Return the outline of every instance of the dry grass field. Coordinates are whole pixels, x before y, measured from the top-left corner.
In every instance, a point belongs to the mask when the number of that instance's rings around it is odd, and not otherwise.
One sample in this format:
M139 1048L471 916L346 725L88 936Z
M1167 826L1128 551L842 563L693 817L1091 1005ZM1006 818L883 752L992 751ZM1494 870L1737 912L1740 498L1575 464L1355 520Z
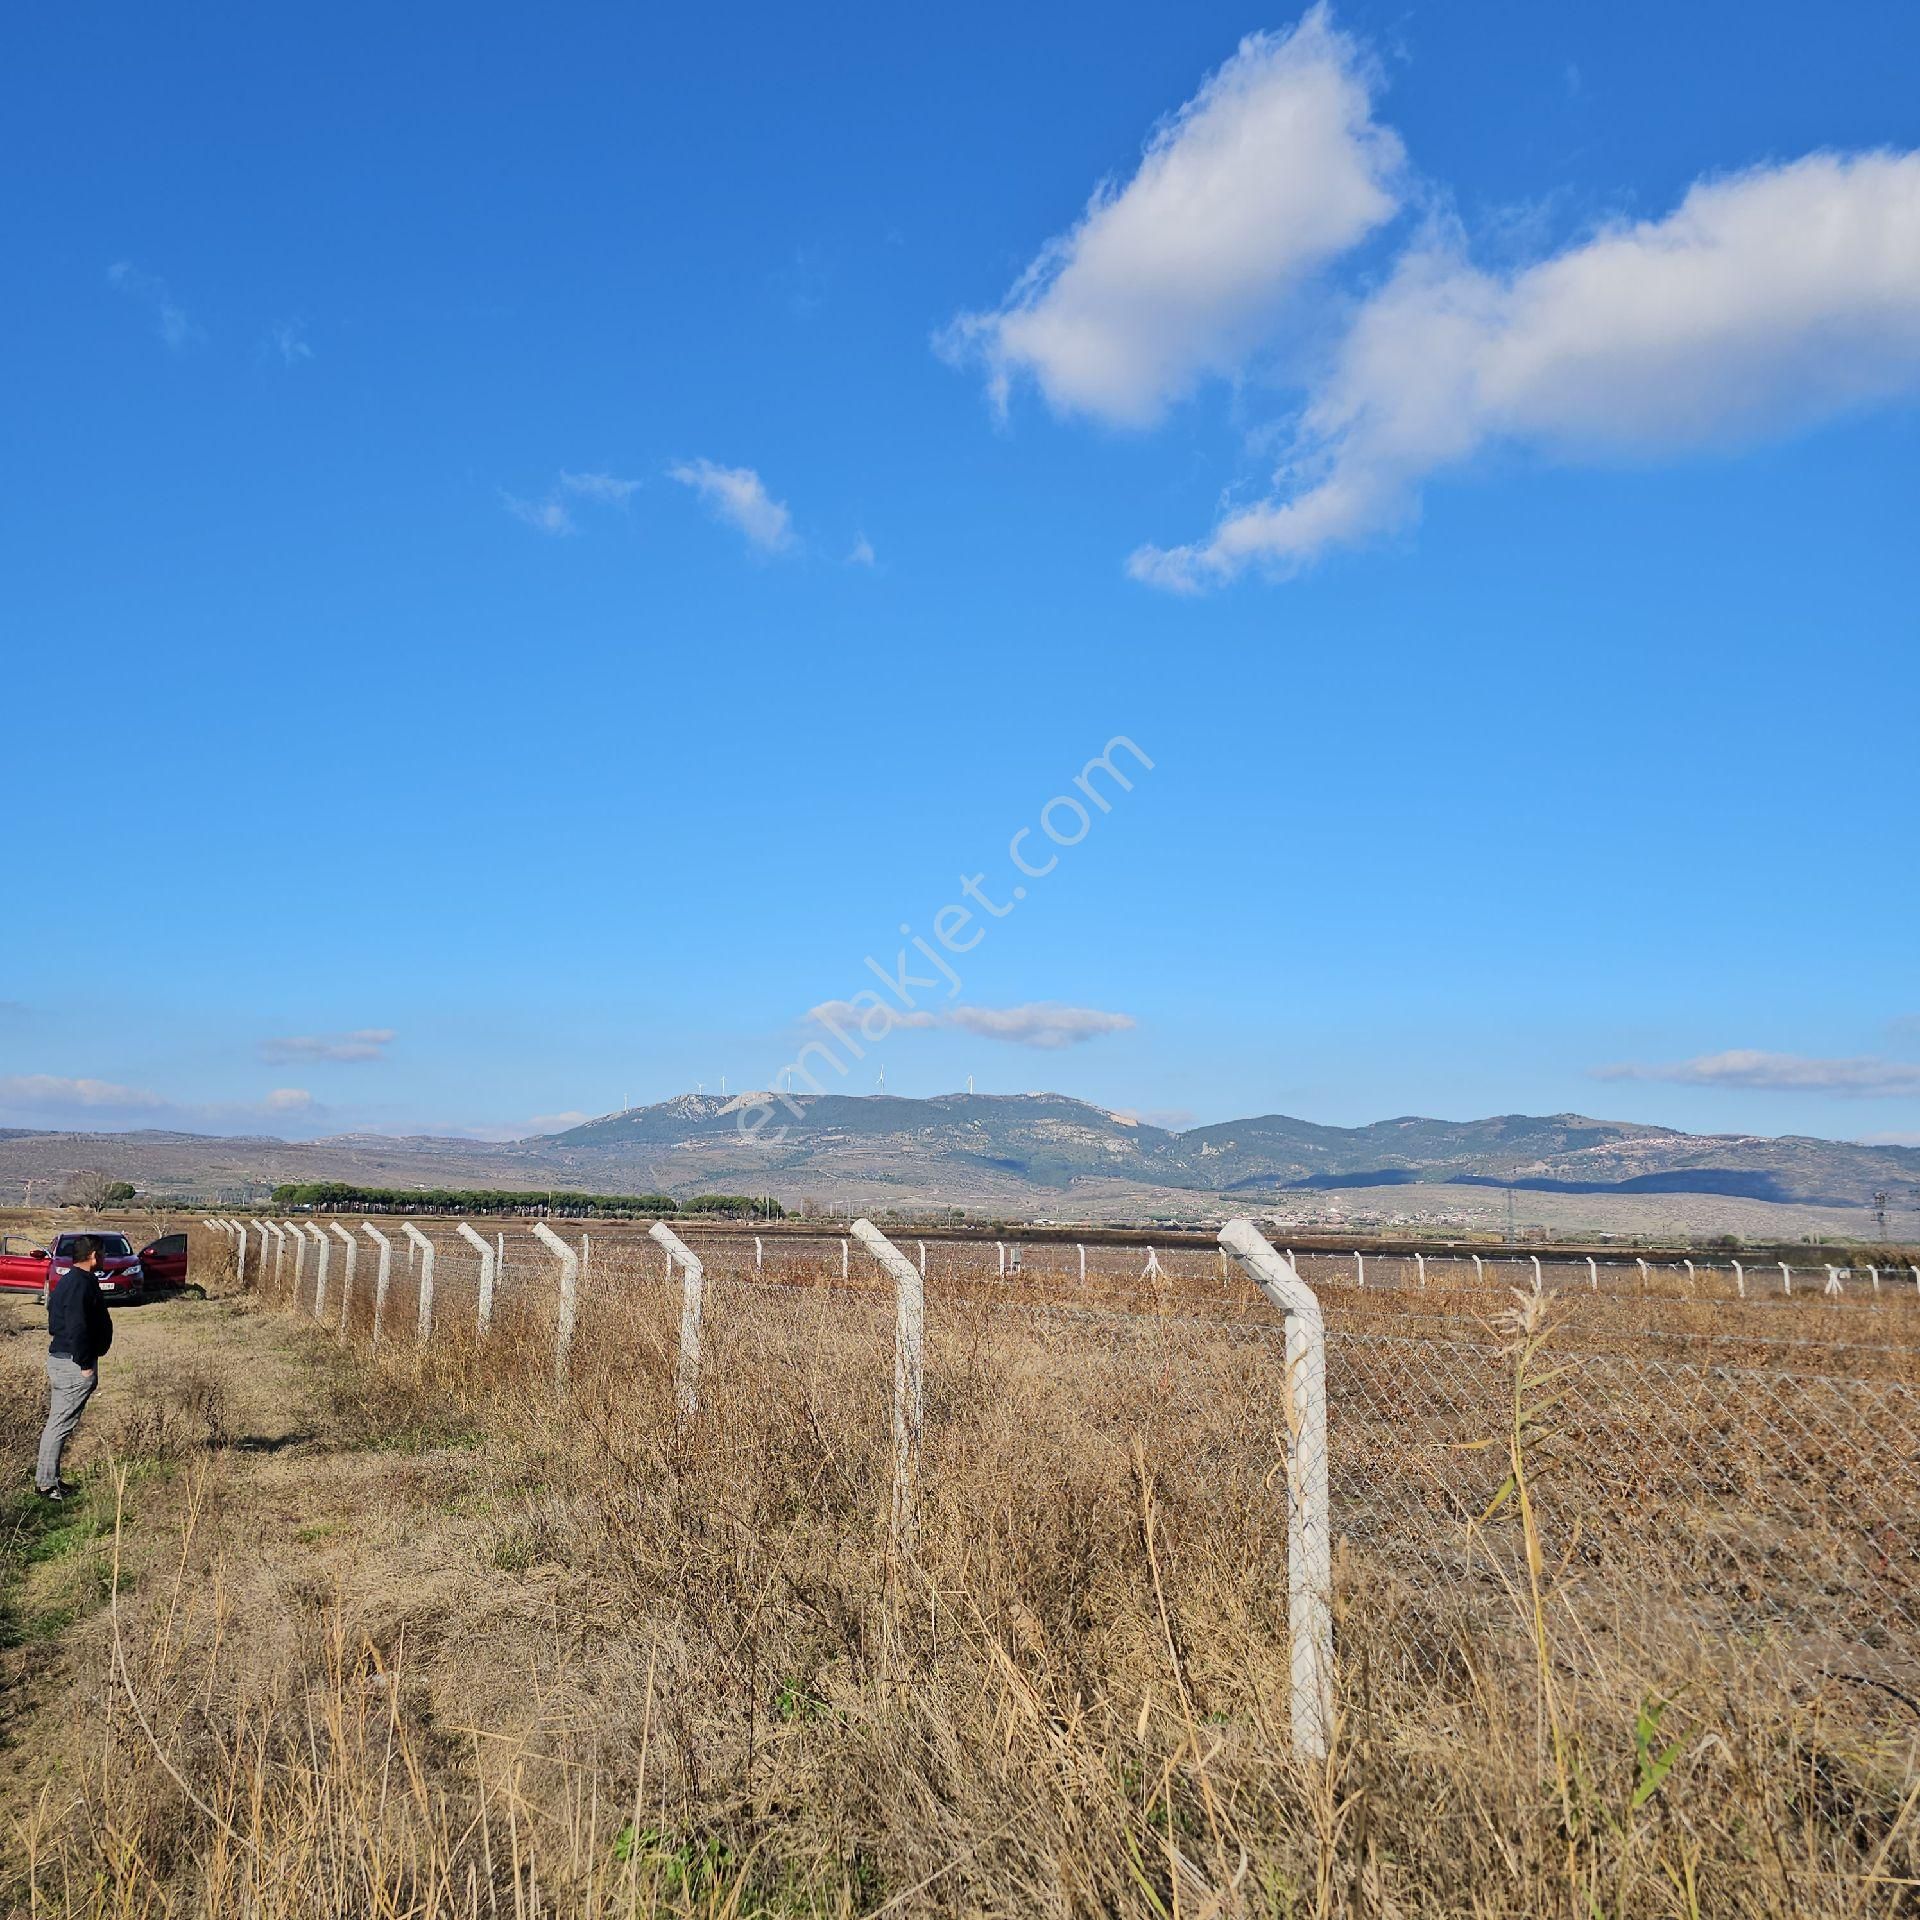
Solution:
M1325 1764L1290 1753L1281 1355L1270 1308L1208 1258L1183 1254L1152 1282L1118 1256L1079 1280L1053 1261L1009 1287L977 1268L929 1271L926 1434L911 1551L891 1534L892 1304L871 1264L824 1241L753 1270L748 1240L710 1258L700 1413L675 1420L676 1292L638 1237L595 1233L567 1387L554 1386L550 1270L516 1234L490 1337L473 1332L474 1266L439 1228L435 1338L422 1348L403 1266L370 1352L372 1249L362 1246L346 1339L256 1266L243 1293L215 1236L194 1236L212 1299L128 1309L74 1460L86 1497L55 1511L20 1493L3 1502L5 1910L106 1916L1121 1915L1896 1915L1920 1913L1920 1307L1898 1291L1740 1301L1662 1281L1644 1297L1327 1284L1339 1721ZM42 1401L38 1316L18 1300L4 1314L6 1474L21 1487Z

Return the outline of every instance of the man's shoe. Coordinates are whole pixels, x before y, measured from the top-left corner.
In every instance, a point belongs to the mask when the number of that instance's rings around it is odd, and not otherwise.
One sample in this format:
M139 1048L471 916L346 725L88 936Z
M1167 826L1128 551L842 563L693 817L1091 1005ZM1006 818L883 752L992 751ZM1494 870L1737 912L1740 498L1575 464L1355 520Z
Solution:
M56 1502L64 1501L72 1496L73 1490L64 1484L60 1484L51 1489L35 1487L40 1498Z

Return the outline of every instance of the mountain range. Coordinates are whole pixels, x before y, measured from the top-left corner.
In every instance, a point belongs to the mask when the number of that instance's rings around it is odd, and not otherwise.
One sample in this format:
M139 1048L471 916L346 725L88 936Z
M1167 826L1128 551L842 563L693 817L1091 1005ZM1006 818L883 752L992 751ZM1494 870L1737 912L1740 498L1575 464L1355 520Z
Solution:
M1299 1209L1334 1194L1404 1209L1446 1199L1472 1213L1476 1188L1489 1206L1515 1196L1564 1196L1721 1201L1866 1212L1882 1194L1903 1211L1920 1195L1920 1149L1793 1136L1693 1135L1667 1128L1566 1114L1453 1121L1408 1116L1348 1129L1272 1114L1175 1131L1059 1094L899 1096L802 1095L776 1105L754 1139L741 1131L770 1096L692 1094L597 1118L556 1134L507 1143L362 1134L305 1142L168 1133L90 1134L0 1131L0 1183L95 1167L160 1194L214 1196L281 1181L339 1178L394 1185L562 1186L605 1191L768 1191L791 1206L812 1198L822 1209L954 1206L1026 1218L1204 1217L1230 1207Z

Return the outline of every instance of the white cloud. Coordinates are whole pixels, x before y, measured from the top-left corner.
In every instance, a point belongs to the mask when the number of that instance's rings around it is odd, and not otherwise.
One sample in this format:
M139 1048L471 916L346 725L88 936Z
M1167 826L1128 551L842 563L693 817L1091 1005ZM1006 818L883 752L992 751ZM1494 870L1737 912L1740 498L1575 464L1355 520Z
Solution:
M179 352L206 339L206 335L172 297L164 281L140 270L123 259L109 266L108 283L125 295L150 309L154 316L161 339L170 350Z
M1632 1080L1768 1091L1810 1092L1857 1098L1920 1098L1920 1063L1893 1062L1869 1057L1825 1059L1744 1049L1737 1049L1668 1064L1625 1063L1593 1069L1593 1078L1605 1080Z
M751 468L726 468L704 458L676 464L668 470L672 479L695 490L718 516L736 527L758 549L767 553L783 552L795 545L788 506L771 498L759 474Z
M808 1018L832 1027L855 1030L870 1039L885 1037L867 1022L882 1020L883 1028L948 1029L1044 1050L1060 1050L1111 1033L1134 1029L1137 1023L1132 1015L1039 1001L1000 1009L965 1005L939 1010L896 1008L875 998L872 1006L846 1001L829 1001L809 1010Z
M130 1112L152 1112L164 1109L170 1104L154 1092L92 1078L32 1074L0 1076L0 1108L30 1110L53 1109L116 1110Z
M525 1127L511 1136L517 1138L532 1135L547 1135L567 1131L584 1124L595 1116L579 1110L567 1110L562 1112L532 1116Z
M269 1113L279 1115L306 1114L316 1110L316 1103L313 1095L307 1090L294 1088L282 1088L271 1091L263 1104Z
M871 569L877 565L877 558L874 548L866 535L862 532L856 535L855 541L847 556L847 564L859 566Z
M261 1055L270 1062L306 1059L334 1062L364 1062L383 1059L396 1034L392 1029L363 1029L341 1034L285 1036L267 1040L261 1044Z
M1412 517L1425 478L1501 443L1568 460L1673 456L1781 432L1920 388L1920 153L1824 154L1694 185L1665 219L1617 224L1526 269L1498 275L1471 266L1458 231L1431 233L1403 257L1386 285L1365 303L1307 407L1275 496L1225 517L1203 543L1166 550L1145 546L1128 563L1136 579L1191 590L1257 567L1285 574L1330 547L1359 541Z
M1402 151L1398 138L1372 121L1367 74L1354 42L1337 31L1320 5L1289 34L1254 34L1149 141L1138 169L1124 188L1102 183L1077 226L1045 246L997 310L961 316L935 343L948 358L984 361L999 406L1015 375L1032 375L1053 408L1135 426L1150 424L1207 374L1232 374L1261 345L1285 297L1395 213Z
M541 533L551 536L572 536L578 529L565 505L554 497L543 501L530 501L503 491L499 494L503 507L513 516Z
M271 351L277 355L285 366L290 367L313 358L313 351L305 336L304 323L297 321L275 323L269 330L266 342Z
M559 486L568 493L602 504L624 507L642 484L639 480L624 479L603 471L576 473L563 471L559 476Z

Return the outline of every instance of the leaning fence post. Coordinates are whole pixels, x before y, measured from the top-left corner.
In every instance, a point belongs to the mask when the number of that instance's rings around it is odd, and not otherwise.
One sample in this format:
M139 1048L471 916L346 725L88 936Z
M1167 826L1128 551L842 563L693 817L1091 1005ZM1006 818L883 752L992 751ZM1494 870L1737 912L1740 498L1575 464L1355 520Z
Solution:
M1841 1295L1844 1291L1841 1283L1839 1269L1831 1264L1826 1267L1827 1277L1827 1282L1824 1292L1829 1295Z
M1648 1264L1644 1257L1636 1257L1636 1264L1639 1271L1640 1292L1644 1297L1648 1288Z
M894 1281L896 1301L893 1425L895 1464L891 1518L894 1542L903 1552L912 1552L916 1530L915 1485L924 1417L924 1348L925 1314L924 1284L920 1272L866 1219L856 1219L850 1229Z
M434 1298L434 1271L436 1252L435 1243L409 1221L402 1228L409 1242L410 1258L417 1249L419 1256L418 1280L417 1339L421 1345L430 1341Z
M1363 1252L1356 1250L1353 1255L1356 1273L1356 1281L1358 1286L1364 1288L1366 1283L1365 1276L1365 1260Z
M1303 1759L1322 1760L1328 1751L1333 1721L1332 1598L1324 1325L1317 1297L1247 1219L1228 1221L1218 1239L1284 1316L1286 1371L1289 1624L1291 1668L1291 1730L1296 1753Z
M1415 1258L1418 1286L1423 1289L1427 1287L1426 1263L1423 1253L1415 1252Z
M1598 1281L1597 1262L1593 1256L1587 1256L1590 1278L1590 1291L1597 1292L1598 1288Z
M1742 1299L1746 1297L1745 1292L1743 1263L1736 1259L1731 1262L1736 1281L1737 1297Z
M458 1235L474 1248L480 1258L480 1271L478 1295L478 1331L483 1336L488 1333L493 1312L496 1271L496 1247L472 1229L468 1223L460 1222L456 1229Z
M1879 1289L1879 1272L1877 1266L1871 1264L1868 1269L1873 1291L1877 1296Z
M676 1403L682 1424L692 1420L698 1409L704 1281L704 1267L699 1257L663 1222L655 1221L649 1234L667 1253L669 1275L677 1261L682 1273L682 1301L679 1356L676 1372Z
M369 1236L379 1248L375 1288L375 1296L371 1335L371 1346L376 1352L380 1341L384 1312L391 1276L392 1245L387 1235L364 1220L360 1230Z
M1544 1292L1543 1274L1540 1258L1536 1253L1530 1256L1533 1272L1533 1291L1537 1296Z
M341 1314L338 1331L338 1340L344 1344L349 1338L354 1281L356 1276L358 1243L352 1232L344 1227L336 1220L330 1223L332 1233L344 1243L346 1248L342 1288Z
M556 1384L563 1389L567 1384L576 1315L580 1255L542 1220L534 1222L533 1233L560 1261L554 1361Z
M1693 1297L1696 1291L1696 1277L1694 1263L1689 1259L1683 1259L1683 1265L1686 1271L1689 1297Z
M1484 1263L1481 1256L1476 1253L1469 1255L1474 1267L1476 1278L1476 1290L1484 1284Z

